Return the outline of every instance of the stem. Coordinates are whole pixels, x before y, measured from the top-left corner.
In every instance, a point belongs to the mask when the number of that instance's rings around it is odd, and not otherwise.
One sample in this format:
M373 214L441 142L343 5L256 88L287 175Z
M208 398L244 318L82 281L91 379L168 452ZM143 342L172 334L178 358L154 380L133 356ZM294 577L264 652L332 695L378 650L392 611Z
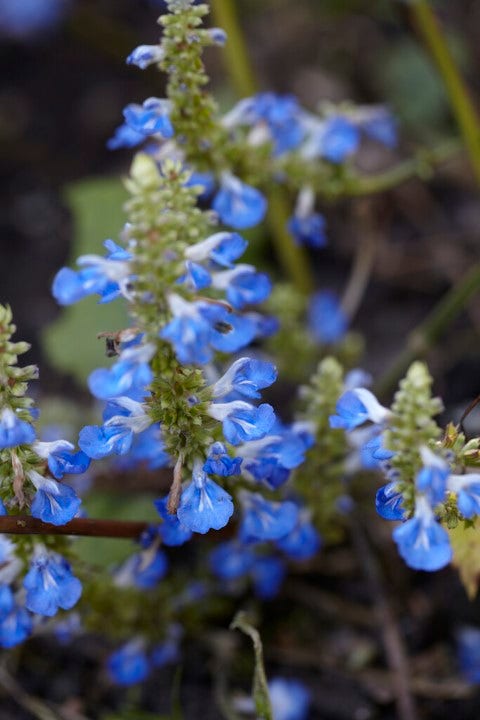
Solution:
M269 202L269 211L267 219L278 259L285 274L300 292L307 294L313 290L314 282L308 258L303 248L295 244L286 227L290 213L287 199L278 187L271 187L268 198ZM238 97L252 96L257 90L257 85L238 18L233 0L211 0L211 9L214 22L227 31L228 39L224 50L227 70Z
M228 40L223 50L229 75L237 95L240 97L253 95L257 90L257 85L252 67L250 63L245 41L239 24L234 2L230 0L210 0L211 10L215 24L227 31Z
M445 85L451 106L468 152L477 183L480 184L480 128L478 116L467 88L460 74L441 27L427 0L417 0L411 4L411 14L413 21L439 72Z
M395 697L399 720L414 720L418 717L414 700L411 689L408 659L399 628L386 593L380 567L368 540L365 531L356 517L352 517L351 528L353 541L366 578L370 587L371 593L382 634L383 643L388 664L392 674L392 687Z
M449 139L430 149L421 149L415 156L396 165L392 168L381 173L377 173L370 176L352 175L349 179L347 187L339 192L338 196L361 196L377 194L393 188L413 178L424 180L429 178L434 174L435 166L449 159L458 153L462 146L461 142L456 139Z
M182 479L183 457L180 453L174 468L173 479L168 496L167 507L168 513L175 516L180 503L182 491Z
M376 391L380 396L384 396L391 391L413 360L424 355L437 341L445 330L461 312L466 304L480 289L480 264L477 264L455 285L450 289L424 321L409 334L404 350L382 376L377 384Z
M110 520L87 518L76 518L62 526L56 526L32 517L20 515L16 516L0 516L0 533L19 534L66 535L138 539L151 523L139 521Z
M367 216L364 228L360 235L360 239L356 246L355 254L349 278L341 300L341 308L351 323L360 306L369 281L375 257L377 246L378 234L371 221L372 210L367 206L363 211Z

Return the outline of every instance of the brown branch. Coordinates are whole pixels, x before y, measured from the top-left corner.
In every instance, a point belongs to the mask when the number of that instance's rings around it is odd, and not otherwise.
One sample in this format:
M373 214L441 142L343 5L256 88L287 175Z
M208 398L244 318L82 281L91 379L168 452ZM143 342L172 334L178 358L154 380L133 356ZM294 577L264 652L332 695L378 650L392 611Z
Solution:
M29 516L17 515L19 516L6 516L0 517L0 534L6 533L11 534L68 535L136 539L148 528L151 523L139 521L114 520L87 518L75 518L64 525L58 526L50 524Z

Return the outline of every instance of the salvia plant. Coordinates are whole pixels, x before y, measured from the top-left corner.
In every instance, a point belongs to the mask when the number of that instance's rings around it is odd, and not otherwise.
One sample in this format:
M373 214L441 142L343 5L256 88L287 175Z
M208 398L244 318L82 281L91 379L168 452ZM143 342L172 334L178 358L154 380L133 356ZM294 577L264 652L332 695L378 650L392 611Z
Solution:
M129 195L121 237L105 240L103 251L78 258L76 268L64 267L54 276L52 294L65 307L95 294L101 303L124 303L128 320L126 326L103 333L110 365L92 371L87 384L101 411L101 420L81 427L76 444L61 438L41 440L29 384L38 378L36 367L17 364L28 345L17 341L10 308L0 307L0 509L11 535L0 535L0 646L11 647L51 625L62 641L87 630L108 631L119 643L106 662L109 675L119 684L130 685L145 679L152 668L179 661L184 634L209 611L209 599L251 591L264 600L276 596L290 565L313 559L322 547L342 540L356 514L356 486L373 488L368 501L392 528L393 540L408 567L431 572L445 567L474 533L480 509L480 438L467 439L459 424L439 425L443 402L432 394L432 380L424 362L412 362L388 406L381 403L371 388L372 378L357 366L363 346L338 298L327 289L305 294L306 285L276 282L244 258L249 243L241 233L265 221L271 193L281 187L292 201L286 239L300 258L303 246L320 251L331 239L318 202L362 192L362 180L353 162L364 137L390 149L397 143L397 123L386 107L324 104L319 113L303 108L294 96L263 92L241 100L223 114L209 91L202 55L206 48L229 42L223 29L205 25L208 7L188 0L168 0L159 44L135 47L126 62L143 70L154 65L167 76L166 98L151 97L125 106L123 121L107 144L113 150L132 147L134 155L125 185ZM138 541L130 557L105 578L76 560L74 535L95 534L96 520L85 518L72 476L120 465L124 468L146 467L171 481L155 501L159 521L131 531ZM309 698L305 687L278 677L267 686L260 676L255 694L238 702L237 712L287 719L307 717ZM207 534L211 540L194 567L175 569L168 551ZM271 404L279 371L299 387L287 418ZM237 624L255 640L251 626Z

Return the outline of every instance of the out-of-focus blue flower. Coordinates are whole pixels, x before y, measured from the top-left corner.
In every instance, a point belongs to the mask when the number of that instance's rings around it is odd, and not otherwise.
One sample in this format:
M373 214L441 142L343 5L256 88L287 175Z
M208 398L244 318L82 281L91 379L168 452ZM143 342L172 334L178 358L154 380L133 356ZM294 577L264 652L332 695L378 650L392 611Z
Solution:
M153 64L160 62L164 57L164 53L163 48L159 45L140 45L133 50L126 59L126 64L138 66L142 70Z
M249 304L257 304L267 299L271 292L272 287L269 277L264 273L258 273L253 266L245 264L239 264L235 268L214 273L212 276L212 286L218 289L225 290L227 300L236 310L240 310Z
M82 592L82 586L80 582L72 573L69 563L59 554L38 549L33 557L30 568L24 579L23 584L26 591L25 605L27 609L40 615L51 616L55 615L59 608L66 610L71 609L78 601Z
M269 692L274 720L306 720L310 703L310 694L306 687L300 682L296 680L277 677L271 680L269 684Z
M131 468L141 463L145 463L148 468L152 470L164 467L170 462L170 456L166 453L160 425L156 423L134 436L131 448L127 456L122 456L119 460L120 466L124 468Z
M215 188L215 179L212 173L192 171L189 179L185 182L185 186L197 186L203 188L198 197L201 200L206 200L213 192Z
M279 428L275 434L268 435L260 440L249 442L245 445L238 448L238 453L243 459L243 470L252 476L255 481L265 483L272 488L277 488L287 480L292 469L299 466L304 460L306 447L302 437L296 432ZM275 432L276 427L272 430Z
M109 368L100 368L93 371L88 378L89 389L93 395L99 399L107 399L132 394L145 394L145 388L151 383L153 376L149 363L155 352L155 347L153 343L148 343L126 348L122 351L117 361Z
M327 291L320 291L312 296L309 304L308 313L308 327L315 340L320 343L331 344L336 343L342 340L348 328L348 320L340 305L337 297L334 293Z
M18 606L15 601L12 591L7 585L0 585L0 647L6 648L10 648L24 641L30 635L32 628L32 623L30 615L25 608Z
M305 245L317 249L327 246L327 239L325 231L326 225L325 218L319 213L312 213L304 216L294 215L289 219L287 227L289 231L297 243L301 245Z
M244 252L248 244L246 240L238 233L226 232L218 232L208 237L204 240L188 247L185 251L185 257L197 263L209 260L222 267L229 268L233 268L235 262Z
M168 567L168 563L166 555L154 544L140 553L136 553L127 559L123 565L118 569L115 575L115 581L118 587L122 587L135 586L141 589L146 590L154 588L166 574Z
M213 572L216 576L222 580L234 580L246 576L254 565L255 557L251 549L235 541L232 541L227 543L223 543L214 549L210 555L210 565Z
M152 97L144 101L142 105L136 104L130 104L126 106L123 112L126 124L137 133L142 133L145 137L158 134L165 138L172 138L174 131L169 116L171 106L170 101Z
M260 191L244 183L236 177L226 173L222 176L220 189L215 196L213 202L213 208L223 223L236 229L246 229L254 226L263 220L267 207L267 201Z
M428 447L424 446L420 450L423 466L416 476L415 482L417 490L426 495L431 505L434 506L445 499L446 485L450 470L448 463L442 458L432 452Z
M243 508L243 517L240 529L240 538L245 542L256 541L277 540L292 532L298 521L299 511L297 505L290 501L277 502L268 500L258 493L251 493L247 491L241 491L240 498Z
M5 407L0 414L0 449L15 447L19 445L32 443L35 439L35 431L33 426L29 423L20 419L11 408Z
M393 531L393 537L397 545L400 554L409 567L420 570L433 571L443 568L451 561L452 553L448 533L437 521L426 497L420 495L416 497L414 516Z
M209 478L200 468L195 468L190 484L183 490L179 507L177 513L178 518L182 525L194 532L205 534L211 529L218 530L225 526L233 513L234 508L231 496L216 483Z
M258 556L255 560L251 573L255 594L263 600L268 600L277 596L286 574L285 566L280 558L273 556Z
M336 414L329 417L331 428L341 428L349 431L369 420L375 423L383 422L389 415L389 410L382 406L371 392L364 388L357 388L343 394L339 399L336 406Z
M457 650L459 666L462 674L467 681L473 684L480 684L480 629L472 626L467 626L461 628L457 633Z
M135 638L110 655L107 660L107 670L112 681L117 684L124 686L129 686L143 681L148 675L151 668L146 654L143 639Z
M158 531L162 539L163 544L167 546L178 546L182 545L190 539L192 535L192 530L182 524L176 515L169 513L167 508L168 496L155 500L154 504L163 521Z
M311 522L308 512L300 511L297 523L293 529L288 534L276 541L277 547L285 553L289 557L296 560L304 560L309 559L317 553L321 545L321 539L319 534Z
M476 473L461 475L450 475L447 481L447 489L457 495L457 505L459 510L463 516L468 519L480 514L480 474Z
M332 116L326 120L323 126L319 142L318 154L330 162L336 164L340 164L357 150L360 142L360 133L354 124L348 118L341 116Z
M133 148L145 141L146 137L143 133L138 132L133 129L126 123L123 123L114 130L114 135L107 141L106 145L109 150L115 150L125 148Z
M211 403L208 409L208 414L215 419L222 422L223 429L223 433L227 441L233 445L239 445L240 443L259 439L265 436L273 426L275 419L273 408L267 404L262 404L256 407L242 401L234 401L229 403Z
M0 0L0 35L21 40L28 40L44 34L56 28L65 17L71 6L71 0Z

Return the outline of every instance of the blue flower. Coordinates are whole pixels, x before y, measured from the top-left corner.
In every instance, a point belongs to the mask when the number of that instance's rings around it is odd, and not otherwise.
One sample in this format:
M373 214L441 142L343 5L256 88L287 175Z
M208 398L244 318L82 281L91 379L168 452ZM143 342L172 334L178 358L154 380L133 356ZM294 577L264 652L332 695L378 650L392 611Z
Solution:
M290 501L276 502L265 499L261 494L242 491L239 496L243 507L244 512L240 530L240 537L244 542L271 540L278 540L291 532L297 524L299 516L298 506Z
M185 274L178 279L178 283L183 283L192 291L200 290L210 286L212 282L211 274L201 265L190 260L185 261Z
M382 434L376 433L361 447L360 451L362 466L367 469L372 469L380 467L384 462L389 460L394 456L393 452L384 448L382 444Z
M375 423L382 423L389 415L389 411L381 405L372 393L368 390L364 388L358 388L345 392L339 399L336 406L336 415L330 416L330 426L333 428L341 428L349 431L369 420Z
M291 558L295 560L304 560L312 558L318 551L321 545L321 539L319 534L311 522L308 513L300 511L297 524L288 534L281 538L276 542L278 548L288 555Z
M409 567L421 570L434 571L444 567L452 560L452 550L450 545L448 533L437 521L427 499L420 495L416 499L414 516L395 529L393 533L393 537L398 547L399 552Z
M23 583L26 593L25 605L27 609L40 615L51 616L55 615L59 608L66 610L71 609L78 601L82 592L82 586L80 582L72 573L69 563L59 554L37 549L28 572L25 577Z
M146 136L142 133L135 131L127 123L122 123L115 131L113 137L108 140L106 144L109 150L115 150L123 148L130 148L138 146L140 143L144 142Z
M125 107L123 114L126 122L131 129L146 136L159 134L166 138L172 138L174 131L169 117L169 113L171 105L169 101L151 97L144 101L143 105L135 104L130 104Z
M228 174L223 174L221 183L221 187L215 196L213 202L213 208L223 223L237 229L243 229L252 227L262 221L267 209L267 203L265 198L258 190L243 183L238 178Z
M460 629L457 635L457 646L458 660L462 674L468 682L475 684L480 684L480 629L472 626L467 626Z
M378 490L376 494L375 503L377 513L383 518L387 520L405 520L405 512L403 508L403 495L398 491L396 482L390 482Z
M145 394L145 388L152 382L153 376L149 363L155 352L155 347L153 343L148 343L137 346L129 347L122 351L118 361L109 368L100 368L93 371L90 375L88 380L89 388L93 395L100 399L107 399L130 394Z
M191 483L183 490L180 505L177 512L177 516L182 525L194 532L205 534L211 529L217 530L223 528L229 521L234 509L231 496L216 483L209 478L201 469L195 467Z
M25 608L18 606L15 602L12 590L6 585L0 585L0 646L4 648L10 648L24 641L30 635L32 628L32 623L30 615Z
M132 555L117 571L115 575L115 582L117 586L122 587L135 586L141 589L146 590L154 588L166 574L168 567L168 562L165 553L158 549L158 542L154 541L151 546L139 553Z
M251 341L259 335L257 319L252 317L252 315L258 315L253 313L243 316L232 312L225 318L228 328L225 332L222 327L219 331L214 325L211 330L210 339L210 343L213 348L219 352L230 353L236 352L249 345Z
M103 297L100 302L109 302L121 294L129 297L128 284L132 277L129 262L131 255L125 251L119 254L117 245L108 239L104 244L108 251L107 256L103 257L95 255L86 255L78 257L77 264L85 267L79 271L74 271L69 268L62 268L55 276L52 287L52 294L60 305L70 305L92 294L99 294Z
M259 440L249 442L238 449L238 453L243 459L243 470L258 482L264 482L272 488L277 488L287 480L291 470L304 462L306 446L299 434L295 432L280 429L276 434L267 436Z
M211 552L209 560L211 569L216 576L222 580L228 581L238 579L247 575L253 566L255 558L251 549L242 545L234 540L230 542L221 544Z
M263 389L273 384L277 377L277 371L274 365L270 362L245 357L239 359L234 362L223 376L212 386L212 396L215 398L224 396L234 391L246 397L255 398L260 398L259 389Z
M216 341L215 327L229 327L229 314L225 307L217 304L210 304L198 302L192 303L185 300L180 296L172 293L168 299L170 309L173 315L173 319L163 327L159 334L164 339L172 343L177 357L182 364L204 364L210 361L213 354L210 344Z
M227 300L235 309L239 310L243 309L246 305L259 303L266 299L270 295L272 287L270 280L266 274L257 272L252 265L241 264L232 269L214 273L212 276L212 286L218 289L225 290Z
M216 233L208 237L204 240L188 247L185 251L185 257L195 262L201 262L208 259L217 265L227 268L233 268L235 262L244 252L248 244L246 240L237 233L227 232L226 231Z
M275 417L273 409L269 404L262 404L256 407L242 401L234 401L229 403L211 403L208 410L209 415L223 424L223 433L227 441L233 445L237 445L241 443L262 438L269 432L275 421Z
M209 474L213 474L225 477L235 475L239 475L241 471L240 468L242 461L240 457L233 458L229 456L223 443L219 442L215 442L209 449L209 453L203 467L203 471Z
M87 470L90 464L90 459L83 451L73 452L74 446L69 442L62 440L47 442L37 441L33 444L32 448L40 458L47 459L50 471L56 479L62 479L65 474L82 474Z
M1 411L0 418L0 449L15 447L19 445L32 443L35 439L35 431L33 426L29 423L20 419L11 408L6 407Z
M154 504L159 514L163 518L163 523L159 526L158 531L162 539L163 544L170 547L182 545L190 539L192 535L192 530L182 524L176 515L169 513L167 508L168 496L155 500Z
M326 224L325 219L321 214L313 212L305 216L293 215L289 220L287 226L288 230L298 244L317 249L327 246L327 239L325 231Z
M357 122L364 134L390 148L394 148L398 142L397 131L397 122L390 112L385 108L381 106L367 108L358 108L356 114Z
M450 475L447 481L447 489L457 495L457 505L460 512L465 518L469 519L480 514L480 474L476 473L461 475Z
M308 713L310 702L310 694L306 687L300 682L296 680L277 677L272 680L269 684L269 692L272 708L273 720L306 720Z
M143 404L126 397L122 397L115 400L115 404L120 407L121 414L116 414L109 418L103 426L86 426L80 431L78 443L81 449L92 459L100 459L111 454L123 455L128 452L132 444L134 434L142 432L152 423L151 418L146 413ZM126 410L128 414L124 414Z
M71 6L70 0L21 0L0 0L0 35L25 40L44 34L59 25Z
M138 66L142 70L153 64L160 62L164 57L164 52L161 46L157 45L140 45L134 49L126 59L126 64Z
M280 558L273 556L261 556L256 558L251 573L255 592L257 596L264 600L268 600L274 598L278 593L286 573L285 565Z
M37 491L31 505L31 515L45 522L58 526L63 525L73 519L78 512L81 502L73 489L69 486L49 478L45 478L36 471L32 470L28 472L28 476Z
M134 467L140 463L145 463L148 468L152 470L166 466L170 462L170 458L166 451L161 431L160 425L155 423L142 432L135 435L133 441L130 451L127 456L122 456L119 462L121 467L129 469Z
M334 116L327 119L323 126L319 140L318 154L330 162L336 164L341 163L358 149L360 142L360 135L358 130L350 120L342 116Z
M434 454L428 447L425 446L419 449L423 463L423 467L418 473L415 480L416 487L418 491L426 495L432 506L434 506L445 499L446 485L450 470L448 463L442 458Z
M310 300L308 312L308 327L314 338L318 343L333 344L342 340L348 328L348 320L340 305L336 295L328 291L323 291L314 294Z
M186 187L194 186L199 188L200 193L198 196L200 200L205 200L212 194L215 187L215 181L214 177L211 173L192 171L188 180L184 183Z
M135 638L110 655L107 661L107 666L108 672L112 681L120 685L125 686L133 685L143 681L148 675L151 669L145 652L143 640Z

